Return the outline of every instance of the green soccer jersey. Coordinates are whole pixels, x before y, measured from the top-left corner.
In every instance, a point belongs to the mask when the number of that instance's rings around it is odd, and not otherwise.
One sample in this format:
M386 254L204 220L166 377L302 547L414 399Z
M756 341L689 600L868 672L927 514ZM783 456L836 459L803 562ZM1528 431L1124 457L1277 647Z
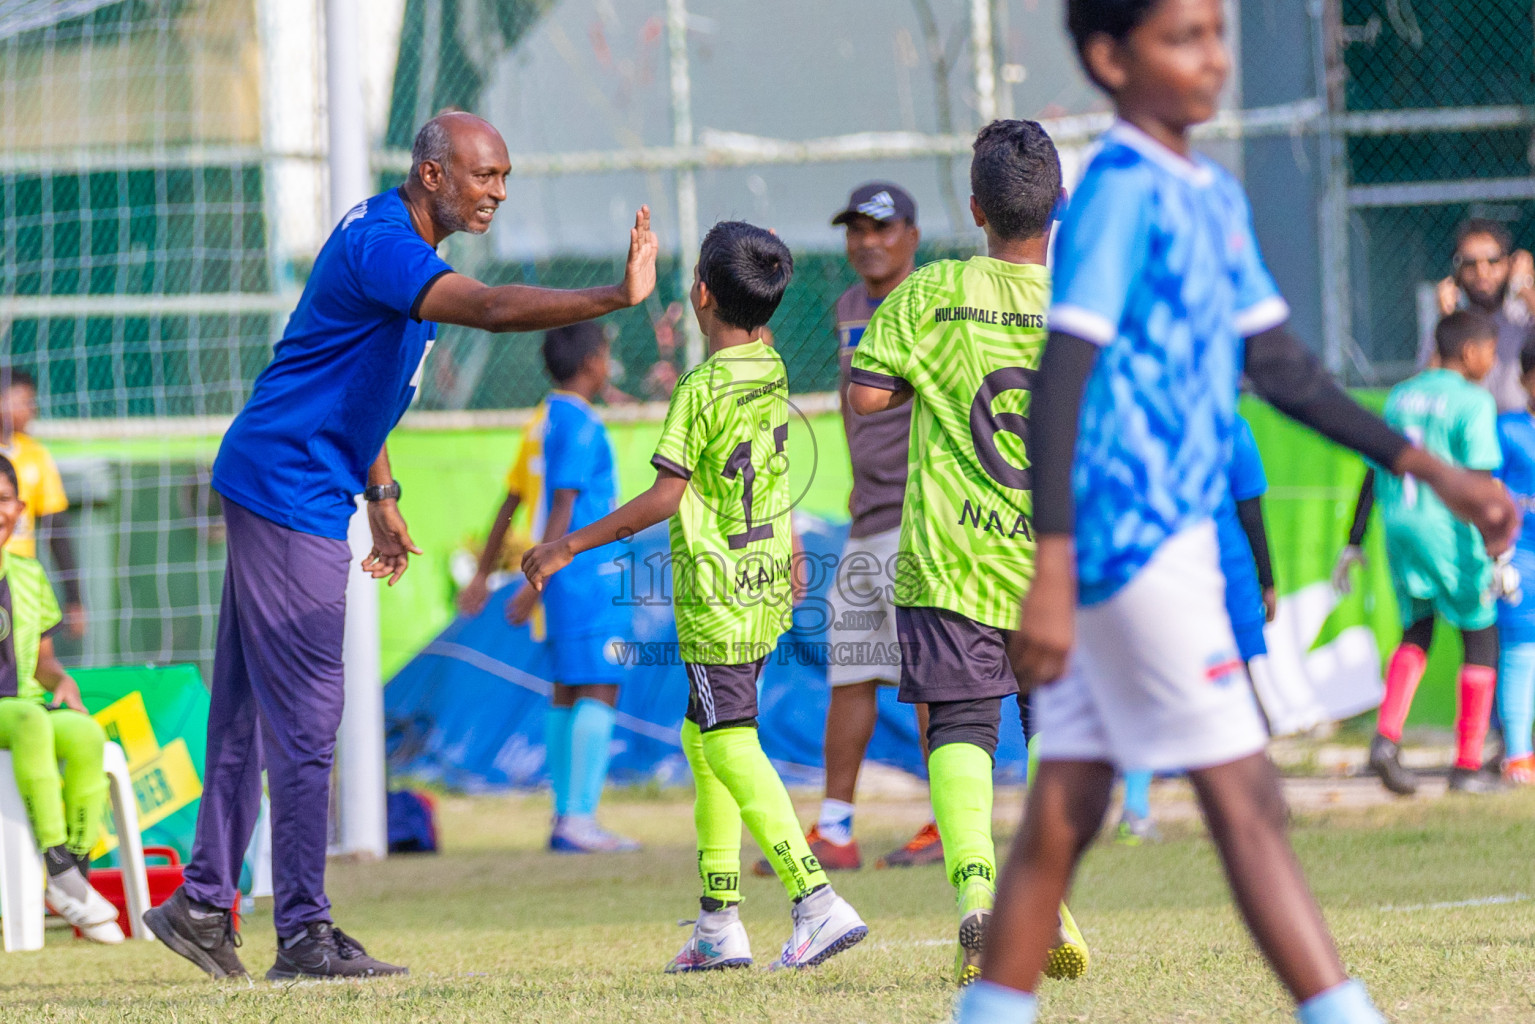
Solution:
M40 564L36 560L7 552L0 566L0 697L18 697L44 703L49 695L34 678L41 640L52 633L62 619L55 595Z
M1432 490L1412 478L1378 471L1375 486L1376 499L1381 508L1392 573L1402 598L1434 599L1449 593L1474 606L1484 596L1491 563L1477 529L1456 519ZM1496 424L1496 404L1490 393L1449 369L1429 369L1393 388L1387 400L1383 418L1414 443L1449 463L1474 470L1496 470L1502 463Z
M962 261L940 261L920 268L887 297L874 314L853 355L851 381L892 390L904 383L915 392L894 602L905 607L940 607L997 628L1016 628L1020 603L1032 578L1034 548L1030 468L1026 447L1030 391L1046 339L1045 314L1050 299L1050 275L1045 266L1012 264L984 256Z
M792 544L790 513L792 500L785 446L788 434L787 374L781 357L768 344L754 342L717 351L677 382L652 464L688 478L689 485L677 513L670 520L674 605L682 658L702 664L743 664L767 655L789 626L792 610L790 579Z

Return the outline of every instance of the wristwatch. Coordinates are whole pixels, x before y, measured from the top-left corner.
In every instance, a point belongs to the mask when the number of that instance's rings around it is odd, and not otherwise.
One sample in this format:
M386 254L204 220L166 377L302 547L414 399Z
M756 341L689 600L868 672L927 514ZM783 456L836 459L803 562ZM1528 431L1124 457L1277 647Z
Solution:
M401 486L397 480L385 485L370 485L365 488L364 497L369 503L385 500L398 500L401 495Z

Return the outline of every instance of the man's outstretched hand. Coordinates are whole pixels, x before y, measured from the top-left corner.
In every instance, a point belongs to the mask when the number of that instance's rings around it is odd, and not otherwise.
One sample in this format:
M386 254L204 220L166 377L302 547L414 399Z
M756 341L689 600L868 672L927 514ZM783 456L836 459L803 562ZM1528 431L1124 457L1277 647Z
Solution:
M1040 537L1036 550L1034 579L1022 605L1020 623L1009 642L1009 657L1022 694L1055 680L1064 673L1073 643L1076 596L1074 556L1071 538L1062 534Z
M639 209L631 233L624 278L620 288L627 306L634 306L645 300L654 290L657 280L656 264L659 248L658 240L651 229L650 210L647 204Z
M362 569L375 579L387 578L391 587L408 569L408 559L411 554L421 555L422 551L412 541L396 501L389 499L367 503L368 520L373 539L373 548L361 564Z

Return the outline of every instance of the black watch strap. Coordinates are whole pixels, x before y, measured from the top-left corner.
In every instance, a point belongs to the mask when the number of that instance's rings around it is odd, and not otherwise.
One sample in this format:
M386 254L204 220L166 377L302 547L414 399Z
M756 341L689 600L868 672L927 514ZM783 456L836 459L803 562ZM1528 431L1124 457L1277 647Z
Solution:
M364 492L365 499L369 502L374 502L393 499L398 500L401 495L401 487L398 481L393 481L385 485L368 485Z

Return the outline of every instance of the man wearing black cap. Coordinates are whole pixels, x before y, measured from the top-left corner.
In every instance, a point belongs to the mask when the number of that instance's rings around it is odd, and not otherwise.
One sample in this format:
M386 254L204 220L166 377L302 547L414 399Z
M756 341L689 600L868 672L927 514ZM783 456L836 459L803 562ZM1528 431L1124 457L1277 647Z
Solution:
M840 296L834 310L840 346L839 396L852 466L849 536L829 598L829 683L832 689L825 734L826 790L819 818L808 837L812 851L826 870L860 868L861 854L852 833L855 792L859 770L878 717L878 687L899 685L901 675L893 603L894 571L906 477L911 413L909 406L863 417L853 414L846 401L851 358L875 309L914 269L919 237L914 199L900 185L873 181L857 187L831 224L845 227L847 258L860 280ZM878 861L880 867L943 862L943 853L936 826L930 822L909 843ZM925 705L919 705L919 739L925 749Z

